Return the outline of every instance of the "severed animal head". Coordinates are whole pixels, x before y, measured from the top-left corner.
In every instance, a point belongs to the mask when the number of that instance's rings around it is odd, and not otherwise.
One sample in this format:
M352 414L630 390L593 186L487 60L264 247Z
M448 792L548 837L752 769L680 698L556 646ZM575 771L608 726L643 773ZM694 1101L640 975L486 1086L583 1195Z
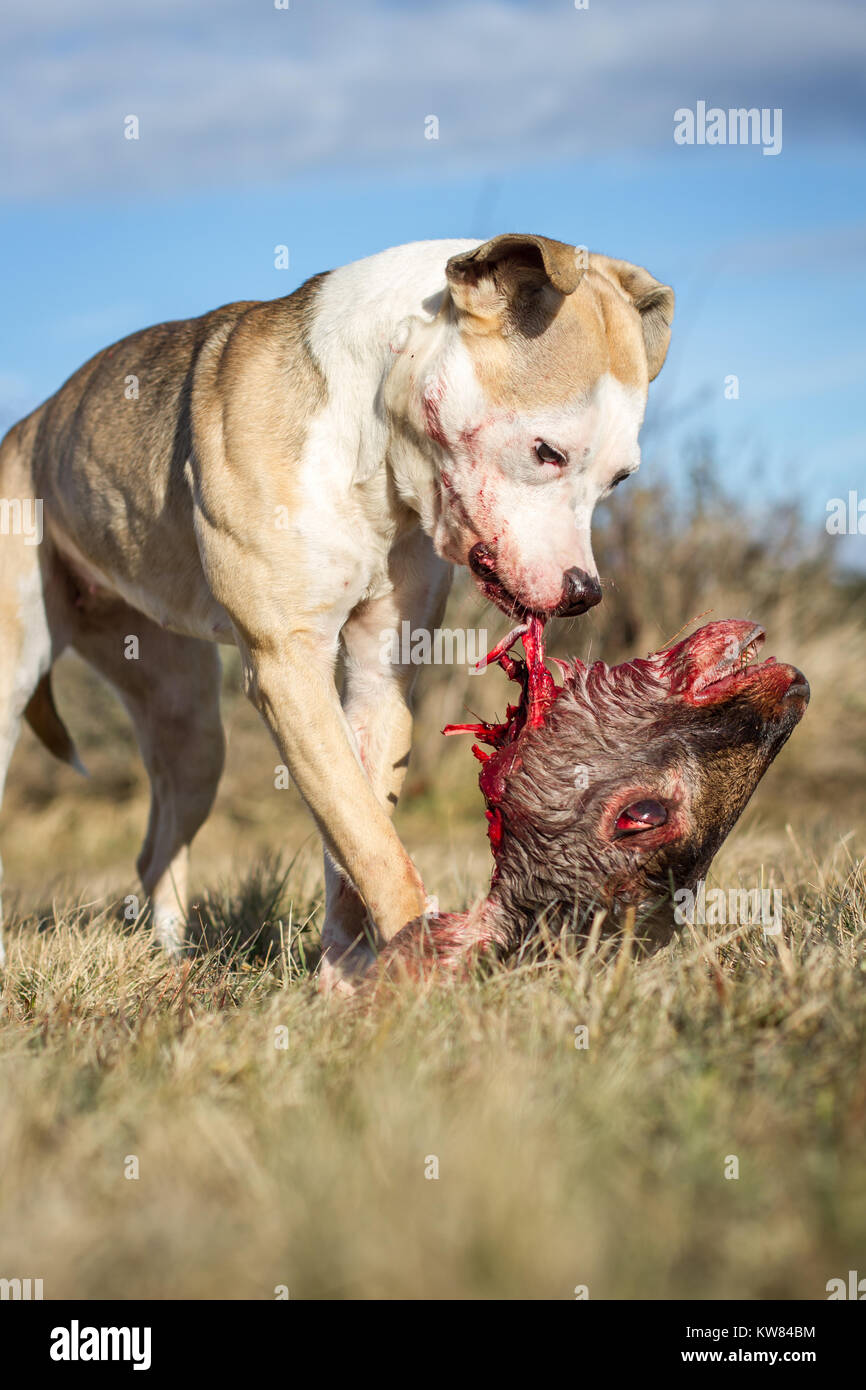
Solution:
M755 661L765 636L762 628L749 621L713 622L668 648L621 665L558 663L564 679L557 686L544 663L541 622L534 620L514 630L485 660L498 661L522 692L501 723L449 726L445 733L473 732L495 864L489 897L468 914L450 914L409 925L390 945L385 955L414 952L419 959L446 963L489 949L502 956L521 942L541 917L558 927L570 923L581 933L599 907L605 910L604 932L621 930L627 909L633 909L636 938L652 949L668 942L674 930L673 892L697 886L767 769L803 715L809 699L809 685L798 668L770 659ZM521 636L526 659L511 658L507 648Z

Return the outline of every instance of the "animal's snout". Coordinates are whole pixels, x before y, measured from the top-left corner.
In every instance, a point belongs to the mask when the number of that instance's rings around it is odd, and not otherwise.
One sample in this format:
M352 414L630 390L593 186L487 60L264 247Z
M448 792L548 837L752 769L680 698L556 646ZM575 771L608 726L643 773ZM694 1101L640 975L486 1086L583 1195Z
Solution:
M597 576L592 576L578 567L572 567L563 575L563 593L561 602L556 611L559 616L579 616L600 602L602 598L601 584Z

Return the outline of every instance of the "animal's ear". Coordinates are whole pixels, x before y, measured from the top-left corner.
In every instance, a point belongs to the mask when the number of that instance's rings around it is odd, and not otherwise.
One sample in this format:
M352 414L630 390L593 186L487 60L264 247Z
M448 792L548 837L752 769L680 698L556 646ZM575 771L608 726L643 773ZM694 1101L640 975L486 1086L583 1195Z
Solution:
M562 295L572 294L585 271L585 253L572 246L540 236L516 234L502 234L473 249L451 257L445 266L452 299L458 310L482 320L499 319L510 304L521 295L534 293L548 285Z
M640 313L650 381L657 376L665 360L670 340L670 327L673 319L675 297L672 289L658 281L644 268L633 264L593 253L590 257L590 266L605 275L623 290Z

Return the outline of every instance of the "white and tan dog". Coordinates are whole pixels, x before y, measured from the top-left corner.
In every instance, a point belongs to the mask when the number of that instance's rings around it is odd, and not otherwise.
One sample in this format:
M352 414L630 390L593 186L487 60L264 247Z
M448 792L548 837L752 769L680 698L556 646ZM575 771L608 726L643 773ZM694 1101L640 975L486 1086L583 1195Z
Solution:
M185 932L188 845L210 811L223 763L216 642L237 644L247 689L318 824L327 852L324 975L333 982L368 963L370 939L386 941L425 908L425 888L391 824L410 750L412 666L382 665L382 631L435 627L443 610L453 564L469 564L482 591L510 613L576 614L600 600L588 528L594 503L637 466L648 383L664 364L674 294L641 268L537 236L505 235L487 242L441 241L405 245L314 278L284 299L228 305L196 319L148 328L101 352L8 434L0 447L0 503L6 523L0 542L0 777L4 776L23 715L54 753L73 762L74 750L51 699L50 666L69 644L115 685L130 712L153 788L150 820L138 867L162 945L176 952ZM39 504L45 531L38 546L8 523ZM347 665L342 707L334 678L341 648ZM129 635L138 637L138 659L129 660Z

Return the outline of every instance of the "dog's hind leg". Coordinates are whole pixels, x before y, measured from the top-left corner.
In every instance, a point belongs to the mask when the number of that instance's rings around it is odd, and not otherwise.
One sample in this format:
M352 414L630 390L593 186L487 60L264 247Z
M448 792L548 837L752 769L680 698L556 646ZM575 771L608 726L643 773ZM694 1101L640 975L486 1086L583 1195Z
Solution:
M224 762L224 736L219 712L220 662L215 645L164 630L119 600L83 600L69 643L116 688L131 717L151 786L151 806L146 836L137 865L142 884L150 900L156 937L168 954L179 954L185 939L189 845L211 809Z
M74 753L69 743L66 754L60 751L62 725L50 721L53 709L47 677L52 663L64 644L54 601L56 580L49 541L43 539L41 503L33 496L27 435L30 422L25 420L8 433L0 446L0 799L24 714L44 721L46 733L59 738L56 751L72 762ZM0 965L5 959L0 911Z

